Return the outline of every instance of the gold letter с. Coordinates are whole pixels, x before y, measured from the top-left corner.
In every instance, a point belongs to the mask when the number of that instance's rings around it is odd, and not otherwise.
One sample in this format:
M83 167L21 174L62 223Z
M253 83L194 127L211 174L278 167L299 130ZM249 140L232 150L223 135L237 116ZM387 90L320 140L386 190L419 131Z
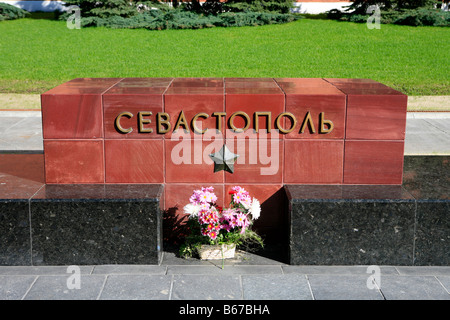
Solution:
M133 131L132 127L125 129L121 126L120 121L120 119L124 116L131 118L133 117L133 114L129 112L122 112L116 117L115 122L115 126L117 130L121 133L125 134L129 133Z

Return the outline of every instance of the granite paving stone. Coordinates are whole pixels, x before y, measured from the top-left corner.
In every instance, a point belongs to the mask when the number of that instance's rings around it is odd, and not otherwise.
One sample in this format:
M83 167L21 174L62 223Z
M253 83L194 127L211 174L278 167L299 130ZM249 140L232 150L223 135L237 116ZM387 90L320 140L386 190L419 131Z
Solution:
M388 300L450 300L450 295L435 276L391 276L387 275L381 277L380 289L387 301Z
M154 275L140 275L134 274L132 275L110 275L108 276L104 287L100 296L100 300L168 300L171 286L172 276Z
M218 276L206 275L174 275L172 293L171 299L176 300L236 300L242 300L242 292L240 283L240 279L238 275L222 275Z
M24 298L26 300L95 300L99 295L105 280L106 276L102 275L81 275L79 279L79 288L69 288L68 283L72 284L76 284L76 282L72 282L72 274L66 276L60 275L49 275L39 276Z
M20 300L24 296L35 280L37 276L6 276L2 275L0 278L0 300Z
M383 296L377 288L371 289L368 288L367 283L370 275L365 276L349 275L308 275L308 278L311 288L315 300L382 300Z
M295 274L289 274L287 275L246 275L242 276L243 298L246 300L312 300L312 294L305 275Z
M447 292L448 293L450 294L450 276L438 276L436 277L441 284L442 285L443 285Z

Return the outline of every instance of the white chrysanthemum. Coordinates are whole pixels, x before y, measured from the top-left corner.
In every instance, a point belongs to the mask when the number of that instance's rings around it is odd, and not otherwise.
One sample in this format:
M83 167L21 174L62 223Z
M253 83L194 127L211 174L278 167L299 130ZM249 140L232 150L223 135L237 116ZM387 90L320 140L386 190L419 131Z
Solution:
M192 204L188 204L182 209L184 209L184 213L187 214L192 215L190 216L196 217L198 214L200 210L200 206L198 205Z
M248 197L243 197L240 202L244 207L247 210L249 210L251 206L252 200L251 202L251 197L247 196Z
M260 206L260 202L255 198L254 197L250 207L249 212L252 216L254 220L258 219L260 215L261 210Z

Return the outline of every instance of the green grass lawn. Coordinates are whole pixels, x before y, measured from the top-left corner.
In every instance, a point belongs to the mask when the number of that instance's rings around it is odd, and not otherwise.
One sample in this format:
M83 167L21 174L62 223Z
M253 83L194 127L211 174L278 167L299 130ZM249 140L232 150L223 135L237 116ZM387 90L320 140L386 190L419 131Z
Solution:
M369 78L382 82L410 95L448 95L450 86L449 60L450 44L450 28L382 25L380 30L369 30L365 24L319 20L303 19L289 24L258 27L218 28L195 30L171 30L159 31L95 28L72 30L68 29L65 22L48 20L21 19L0 22L0 92L29 93L40 93L70 79L80 77L324 77Z

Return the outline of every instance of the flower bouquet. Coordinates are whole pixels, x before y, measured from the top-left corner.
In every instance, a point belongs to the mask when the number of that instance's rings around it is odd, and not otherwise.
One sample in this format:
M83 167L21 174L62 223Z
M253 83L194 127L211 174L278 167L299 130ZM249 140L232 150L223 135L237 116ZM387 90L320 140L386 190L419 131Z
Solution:
M214 193L213 187L201 188L201 190L195 190L189 200L189 204L184 207L184 213L188 214L189 218L187 223L191 234L186 238L186 242L180 249L180 255L184 257L192 256L199 253L201 259L222 259L234 256L234 251L235 247L248 243L257 243L263 247L263 243L262 238L250 229L254 221L259 218L261 210L259 201L254 198L252 199L247 191L243 188L239 186L234 186L229 193L231 196L231 201L228 208L222 208L216 204L217 197ZM212 248L206 246L215 246L217 249Z

